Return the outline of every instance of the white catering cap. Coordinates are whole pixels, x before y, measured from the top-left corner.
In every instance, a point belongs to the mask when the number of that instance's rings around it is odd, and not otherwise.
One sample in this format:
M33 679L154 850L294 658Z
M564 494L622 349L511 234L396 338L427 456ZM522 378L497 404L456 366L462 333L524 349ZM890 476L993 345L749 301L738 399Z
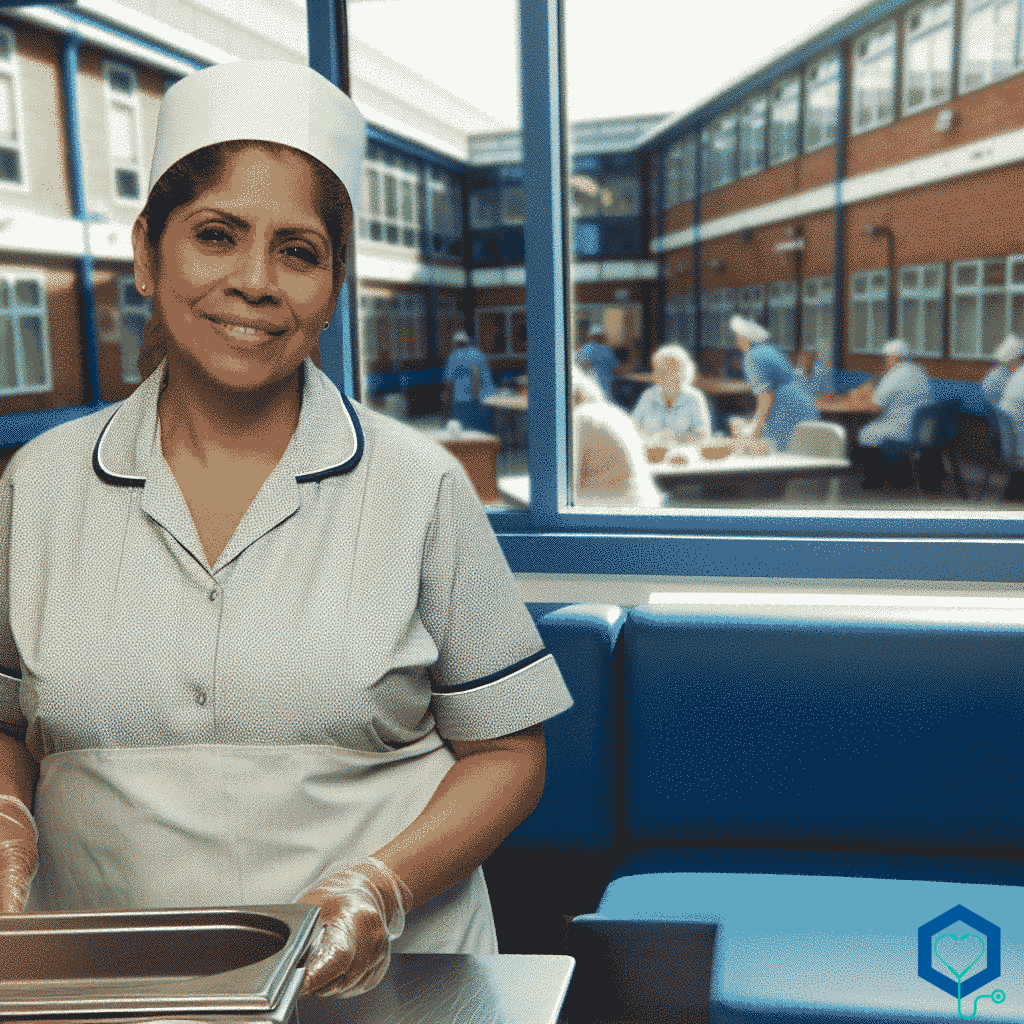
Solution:
M361 200L361 176L367 124L351 99L321 75L306 66L279 60L245 60L216 65L187 75L168 90L161 103L149 187L150 192L163 173L181 158L203 147L220 142L249 139L285 144L315 157L336 174L348 192L355 213Z
M452 336L452 344L467 344L471 342L470 336L464 330L458 330Z
M994 354L997 360L1004 363L1011 362L1024 356L1024 341L1012 333L1007 335L1003 342L999 345Z
M752 320L735 314L730 320L729 324L730 328L735 334L748 339L753 343L765 342L771 337L770 333L759 324Z
M894 356L901 359L909 357L910 352L908 347L904 341L900 339L889 339L882 347L883 354Z

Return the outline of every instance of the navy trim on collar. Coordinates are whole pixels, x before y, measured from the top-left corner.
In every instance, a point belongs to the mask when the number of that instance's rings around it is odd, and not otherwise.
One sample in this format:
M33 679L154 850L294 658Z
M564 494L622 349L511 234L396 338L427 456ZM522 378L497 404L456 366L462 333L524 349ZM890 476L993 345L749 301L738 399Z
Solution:
M551 655L546 649L542 650L521 660L513 665L484 677L458 684L448 685L432 684L432 692L438 694L459 693L479 688L507 677Z
M111 485L137 487L144 487L146 483L146 478L115 474L103 466L99 458L100 446L107 431L114 419L124 406L120 406L108 420L101 431L93 450L92 463L95 472L103 481Z
M297 483L316 482L331 476L349 473L360 462L364 449L364 437L359 420L349 400L343 393L339 391L339 396L352 425L356 440L356 446L353 455L342 463L320 470L297 475L295 479Z

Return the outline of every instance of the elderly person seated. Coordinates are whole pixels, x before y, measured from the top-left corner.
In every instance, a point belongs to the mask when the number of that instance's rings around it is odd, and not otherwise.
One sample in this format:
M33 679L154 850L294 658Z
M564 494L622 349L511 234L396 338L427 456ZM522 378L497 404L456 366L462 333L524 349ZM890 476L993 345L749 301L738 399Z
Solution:
M1024 364L1019 360L1015 360L1017 367L1007 382L998 407L1009 416L1013 423L1017 437L1018 449L1015 453L1005 451L1004 456L1007 460L1020 462L1024 457ZM1024 498L1024 471L1014 470L1010 476L1002 498L1010 500L1019 500Z
M632 421L649 446L658 449L667 449L692 440L704 440L712 435L711 418L706 396L692 385L697 371L688 353L680 345L668 344L661 347L650 357L655 383L642 394L632 413Z
M998 406L1002 398L1009 379L1020 366L1024 364L1024 342L1012 333L1007 335L994 354L999 363L980 383L989 403L993 406Z
M883 360L886 372L872 392L870 382L853 393L870 393L870 399L881 415L859 430L858 440L864 451L865 474L861 486L866 490L882 488L887 480L894 489L906 489L911 483L910 465L906 455L907 447L912 441L912 423L915 410L933 400L932 381L925 372L910 359L910 353L905 341L891 338L883 347ZM932 476L936 475L933 467L920 467Z
M661 495L653 481L645 458L641 439L628 415L606 399L597 381L578 368L573 368L574 504L578 506L627 506L656 508L662 504Z

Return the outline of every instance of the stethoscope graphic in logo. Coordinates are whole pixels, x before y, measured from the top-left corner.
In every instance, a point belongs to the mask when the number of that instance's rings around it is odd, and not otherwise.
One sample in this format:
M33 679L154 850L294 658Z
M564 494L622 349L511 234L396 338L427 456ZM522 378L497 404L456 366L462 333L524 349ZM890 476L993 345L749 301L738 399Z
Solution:
M961 1000L1000 975L1000 928L959 904L950 910L919 928L919 977L957 998L957 1015L963 1020L973 1020L977 1014L979 1001L987 998L996 1004L1005 1002L1006 993L1000 989L976 995L971 1013L964 1014ZM965 923L974 930L958 935L944 930L956 922ZM932 953L954 978L947 977L932 966ZM971 978L966 977L987 952L986 966Z

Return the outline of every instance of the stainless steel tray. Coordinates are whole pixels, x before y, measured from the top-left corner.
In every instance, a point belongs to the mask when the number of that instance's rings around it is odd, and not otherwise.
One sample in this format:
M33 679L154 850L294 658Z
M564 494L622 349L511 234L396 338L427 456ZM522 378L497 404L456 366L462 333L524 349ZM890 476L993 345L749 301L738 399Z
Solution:
M92 1020L122 1016L228 1013L264 1016L291 1009L294 999L282 1001L300 983L294 979L311 942L319 912L316 906L296 904L262 907L178 909L67 914L29 914L0 918L0 1018L64 1019L86 1017Z

